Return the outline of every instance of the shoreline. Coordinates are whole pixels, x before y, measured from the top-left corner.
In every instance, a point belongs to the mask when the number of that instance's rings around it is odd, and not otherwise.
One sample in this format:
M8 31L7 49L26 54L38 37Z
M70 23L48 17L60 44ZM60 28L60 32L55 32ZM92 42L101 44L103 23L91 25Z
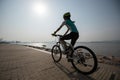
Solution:
M50 52L51 52L51 49L50 48L40 47L28 45L22 45L24 46L33 48L43 50Z
M120 52L120 47L119 49L120 45L119 43L93 43L87 42L89 43L84 42L86 43L82 42L84 43L81 42L80 43L76 43L75 47L81 45L82 46L86 46L93 50L96 54L97 52L97 55L111 56L120 57L120 54L117 52ZM55 43L53 42L21 42L17 43L9 43L12 44L25 45L29 45L34 46L43 47L51 49L54 44L55 46Z
M97 55L98 63L100 63L112 65L120 67L120 57L111 56ZM49 52L51 52L51 49L50 48L40 47L28 45L22 45L24 46L33 48L43 50Z

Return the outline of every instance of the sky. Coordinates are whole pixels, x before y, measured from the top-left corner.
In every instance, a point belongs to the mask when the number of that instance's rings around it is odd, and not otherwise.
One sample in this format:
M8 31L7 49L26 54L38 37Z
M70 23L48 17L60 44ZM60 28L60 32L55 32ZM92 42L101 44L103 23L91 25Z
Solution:
M79 33L80 37L79 37L78 41L107 41L120 40L119 34L120 30L120 0L0 0L0 38L4 39L2 40L13 41L19 41L28 42L26 41L33 42L44 42L53 41L56 39L50 35L61 25L61 24L64 20L63 19L63 14L67 12L70 12L72 16L71 17L72 20L75 21L75 25L77 26ZM59 34L64 34L64 33L67 29L65 25L60 31Z

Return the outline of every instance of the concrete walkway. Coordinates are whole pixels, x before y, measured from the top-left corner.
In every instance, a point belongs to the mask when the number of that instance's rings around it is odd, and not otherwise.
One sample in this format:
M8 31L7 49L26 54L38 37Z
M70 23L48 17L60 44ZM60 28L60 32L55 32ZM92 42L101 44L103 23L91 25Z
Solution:
M105 64L99 64L99 70L94 73L90 75L86 76L76 72L72 66L71 63L68 63L67 60L63 59L60 62L60 63L55 64L52 59L50 54L45 54L47 53L39 51L28 47L18 45L4 44L0 44L0 80L120 80L120 72L119 67L112 66Z

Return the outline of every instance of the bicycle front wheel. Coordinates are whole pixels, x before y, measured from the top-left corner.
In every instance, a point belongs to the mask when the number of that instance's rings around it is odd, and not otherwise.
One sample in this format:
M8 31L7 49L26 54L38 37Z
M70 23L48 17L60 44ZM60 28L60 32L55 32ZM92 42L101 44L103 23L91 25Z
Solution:
M57 45L55 45L52 47L51 54L54 61L55 62L59 62L60 61L62 57L62 53L60 47Z
M89 74L93 73L97 68L98 62L97 64L97 59L95 54L92 50L87 47L83 46L79 46L75 48L74 49L73 55L72 53L73 58L72 62L71 62L73 66L77 71L86 75Z

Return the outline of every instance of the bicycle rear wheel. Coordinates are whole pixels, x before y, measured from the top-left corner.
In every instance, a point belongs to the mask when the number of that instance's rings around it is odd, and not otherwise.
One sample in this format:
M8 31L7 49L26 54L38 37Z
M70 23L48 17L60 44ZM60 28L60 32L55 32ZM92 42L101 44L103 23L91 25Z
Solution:
M55 45L52 47L51 54L54 61L55 62L59 62L60 61L62 57L62 53L60 47L57 45Z
M73 56L73 60L71 62L74 68L79 72L86 75L89 74L93 73L97 68L98 62L97 64L97 59L95 54L92 50L87 47L83 46L79 46L75 48L74 47L74 51L72 55Z

